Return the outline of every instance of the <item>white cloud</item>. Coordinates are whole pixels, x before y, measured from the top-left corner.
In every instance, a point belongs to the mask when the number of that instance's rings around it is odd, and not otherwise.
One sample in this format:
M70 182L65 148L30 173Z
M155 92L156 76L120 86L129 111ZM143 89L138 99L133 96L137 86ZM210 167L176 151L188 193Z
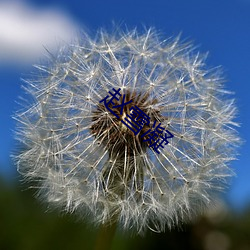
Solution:
M6 3L0 3L0 64L8 62L12 62L25 63L37 60L46 53L44 47L45 47L52 51L62 42L70 42L76 31L76 25L63 13L55 9L45 10L40 10L33 7L33 8L21 2Z

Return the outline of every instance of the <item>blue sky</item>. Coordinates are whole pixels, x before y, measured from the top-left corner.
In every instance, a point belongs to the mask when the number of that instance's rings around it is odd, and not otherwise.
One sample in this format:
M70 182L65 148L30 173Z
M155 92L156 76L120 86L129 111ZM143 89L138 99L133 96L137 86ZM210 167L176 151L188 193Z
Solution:
M0 147L0 175L9 180L15 180L15 170L11 165L10 154L15 148L15 143L13 137L13 131L15 127L15 122L11 117L18 106L16 102L22 93L21 84L21 78L29 75L29 72L34 71L31 66L46 54L43 45L48 46L52 51L58 42L55 36L59 37L63 40L70 40L78 27L85 29L92 34L100 27L111 27L112 21L118 24L125 25L132 28L136 26L140 28L153 26L167 37L182 33L182 38L193 41L201 52L209 52L207 63L210 67L221 65L226 79L225 88L234 92L239 112L237 120L241 125L239 132L245 143L240 147L238 160L231 164L237 174L236 178L232 179L232 185L226 197L234 207L241 208L250 203L250 171L249 164L250 146L249 142L250 138L249 128L250 118L249 114L250 98L250 0L129 0L123 1L115 0L67 1L31 0L29 1L13 1L0 2L0 82L1 86L0 97L0 106L1 122L0 136L1 140Z

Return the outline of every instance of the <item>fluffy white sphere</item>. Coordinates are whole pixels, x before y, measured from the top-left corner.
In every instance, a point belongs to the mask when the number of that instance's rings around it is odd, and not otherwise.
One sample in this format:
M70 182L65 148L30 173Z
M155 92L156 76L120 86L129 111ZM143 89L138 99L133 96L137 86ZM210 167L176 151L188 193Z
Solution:
M236 145L239 141L233 120L236 111L234 102L222 87L222 80L217 70L206 70L204 63L204 57L195 52L191 44L181 44L178 39L161 40L155 30L149 29L143 35L134 30L130 32L110 34L101 30L94 40L83 34L80 42L64 49L46 66L38 66L40 74L37 78L27 81L26 89L33 101L15 116L19 122L18 137L24 149L16 158L19 171L28 179L37 180L38 193L44 200L64 210L90 216L96 223L110 223L116 219L124 229L134 227L139 233L148 227L154 230L163 231L166 225L170 227L191 218L212 203L214 191L222 190L232 173L227 163L234 158ZM131 107L135 105L149 117L150 123L141 123L141 130L136 134L122 123L125 117L132 114ZM161 148L158 140L163 134L158 133L159 138L154 137L155 147L150 144L149 135L142 137L149 129L153 130L158 124L173 135ZM108 105L104 105L103 99L119 88L121 96ZM121 107L115 110L111 106L121 106L123 97L126 102L133 102L125 106L121 115Z

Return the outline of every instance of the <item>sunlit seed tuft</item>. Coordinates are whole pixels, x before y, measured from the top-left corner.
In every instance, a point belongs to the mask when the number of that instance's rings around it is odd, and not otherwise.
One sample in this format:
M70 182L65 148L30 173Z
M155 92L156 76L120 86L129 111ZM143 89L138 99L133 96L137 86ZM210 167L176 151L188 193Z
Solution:
M17 136L24 150L15 156L18 170L27 180L36 180L38 195L45 201L67 212L79 212L79 216L86 215L97 223L109 223L114 220L118 220L120 226L125 229L135 228L139 233L149 228L155 231L163 231L165 226L172 227L200 213L214 201L215 191L223 190L228 178L233 174L228 163L235 158L235 148L240 140L234 127L238 125L233 121L236 111L235 105L228 92L223 89L222 80L218 71L205 68L203 56L193 50L192 44L183 44L177 39L162 40L152 28L142 34L136 31L109 33L101 30L95 39L91 39L88 35L83 33L79 44L73 44L64 49L45 66L37 66L40 72L35 79L26 81L25 89L29 95L29 104L15 116L18 123ZM153 128L153 124L162 126L174 135L158 154L141 136L148 130ZM134 101L125 107L119 119L110 112L101 101L113 89L121 89L121 94L125 96L125 101ZM150 119L150 123L144 126L136 136L122 121L130 112L130 108L136 104ZM121 114L119 109L112 109L117 114ZM121 99L114 104L121 105Z

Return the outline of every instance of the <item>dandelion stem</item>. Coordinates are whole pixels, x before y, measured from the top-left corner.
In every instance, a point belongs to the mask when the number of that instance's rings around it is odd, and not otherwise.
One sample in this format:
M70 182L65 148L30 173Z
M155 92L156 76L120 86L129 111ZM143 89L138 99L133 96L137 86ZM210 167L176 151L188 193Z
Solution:
M111 224L104 224L100 226L99 231L97 235L96 244L94 250L110 250L111 248L113 239L116 231L117 224L118 223L114 222Z

